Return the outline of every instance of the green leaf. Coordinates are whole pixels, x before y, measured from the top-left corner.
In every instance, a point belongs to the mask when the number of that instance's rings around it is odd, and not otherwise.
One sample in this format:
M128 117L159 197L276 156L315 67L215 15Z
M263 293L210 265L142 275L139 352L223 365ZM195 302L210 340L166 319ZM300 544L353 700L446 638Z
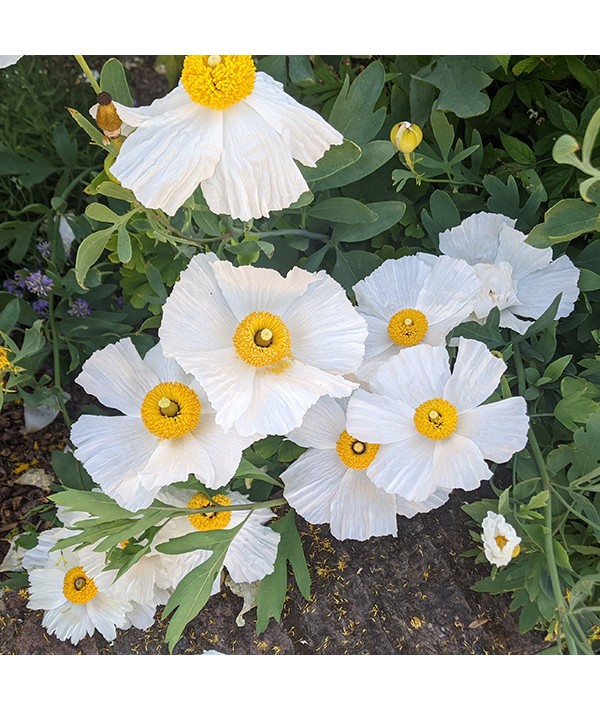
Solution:
M370 63L356 78L351 85L347 74L329 117L329 123L337 129L347 138L360 144L370 141L378 132L382 126L386 115L386 108L382 107L374 111L374 107L382 92L385 80L384 66L378 61Z
M257 617L256 630L259 635L266 630L271 617L279 623L288 586L288 580L287 563L289 562L294 573L296 583L305 599L309 599L310 595L311 581L302 546L295 522L295 514L292 509L284 517L273 524L272 529L279 533L281 537L273 573L265 577L260 584L257 597Z
M356 250L345 252L336 247L336 261L332 273L333 278L337 280L346 290L350 289L359 281L370 274L375 269L382 264L383 260L378 256L371 252L361 251Z
M500 312L496 306L490 312L487 318L486 323L482 325L475 322L469 322L461 324L451 332L451 338L456 338L460 336L467 338L481 341L490 348L495 348L504 344L504 340L499 330Z
M311 86L315 84L315 79L312 65L308 55L289 55L289 75L292 82L303 87L307 86Z
M543 508L547 506L549 498L549 493L546 489L533 496L529 501L527 505L527 509L534 509Z
M382 140L377 141L372 141L363 146L362 150L362 154L358 160L348 167L342 169L330 176L319 180L316 186L317 190L328 190L354 183L372 173L390 160L398 152L390 141Z
M307 212L309 217L336 223L352 224L356 223L375 222L378 218L377 213L370 209L360 202L351 198L343 197L332 197L312 205Z
M115 157L118 155L118 149L110 142L105 145L103 135L90 121L77 111L71 108L67 108L70 114L78 124L92 139L92 143L102 148Z
M531 231L526 241L534 247L547 247L557 243L569 241L582 234L600 230L600 215L597 207L576 199L564 199L555 204L545 213L544 222L534 227Z
M502 144L509 156L517 163L528 166L534 164L536 160L534 151L528 146L520 140L501 131L499 131Z
M127 202L132 203L136 200L132 191L124 188L120 185L109 180L106 179L97 186L95 193Z
M0 331L9 334L15 326L19 318L20 310L20 300L16 298L11 299L0 313Z
M110 93L113 100L126 106L133 107L133 101L126 78L125 71L121 62L114 58L110 58L104 65L101 71L100 79L99 83L102 90Z
M160 272L152 263L148 262L145 271L148 282L156 295L160 297L164 301L167 297L167 292Z
M162 619L173 613L165 635L171 654L177 642L180 638L186 626L200 611L205 605L211 594L213 584L223 565L224 559L233 535L228 542L215 547L209 559L189 572L178 584L163 611Z
M431 118L431 123L435 139L440 149L440 154L445 161L448 157L453 144L455 135L453 126L448 120L442 111L432 111Z
M77 252L75 269L75 273L78 284L85 289L85 278L90 268L97 262L106 246L107 242L114 231L114 227L112 226L93 233L87 236L80 244Z
M565 549L559 541L554 538L552 542L554 551L555 558L557 565L570 570L572 569L567 551Z
M316 167L312 168L300 165L299 167L306 181L310 183L326 178L349 166L358 161L362 154L362 150L359 146L345 138L342 144L331 146L317 163Z
M87 206L85 210L86 216L96 221L114 224L118 222L122 219L122 216L118 215L104 204L98 202L94 202Z
M512 69L513 76L518 76L524 73L530 73L537 67L540 62L540 57L528 57L520 61L515 64Z
M281 482L276 479L265 472L260 468L256 466L243 457L239 466L234 475L234 478L243 480L250 479L263 481L271 484L277 487L281 487Z
M491 71L500 64L494 57L460 56L435 57L433 70L426 74L421 74L421 79L437 87L440 91L436 104L436 108L442 111L451 111L462 119L483 114L489 109L490 99L482 90L493 81L486 72Z
M590 90L596 95L600 92L600 83L594 71L587 68L585 64L580 58L573 56L566 56L566 60L569 71L577 80L581 85Z
M132 248L130 236L125 224L121 222L118 227L117 251L117 255L121 263L125 264L132 259Z
M600 130L600 109L598 109L591 118L586 129L583 141L582 152L582 160L584 164L589 167L597 136Z
M337 224L334 229L332 235L332 240L337 243L344 242L348 243L353 242L364 241L389 229L400 221L404 215L407 206L402 201L383 201L385 202L368 203L365 205L379 217L375 222L359 224Z
M51 457L52 467L57 478L62 485L70 489L76 489L90 491L94 488L94 483L91 478L81 464L72 453L58 450L53 450Z
M159 544L155 547L158 551L165 554L174 555L192 552L196 550L213 550L224 545L229 545L243 524L241 524L233 529L220 529L205 531L195 531Z
M572 361L572 354L567 354L548 365L540 379L534 384L538 387L555 381L561 376L565 368Z
M277 457L280 462L287 463L295 461L306 449L296 444L290 440L284 440L281 444L279 448Z
M421 214L422 221L431 239L437 244L440 233L459 224L461 220L459 211L451 197L447 192L440 190L435 190L432 194L429 203L430 214L424 208Z
M600 410L600 405L580 392L578 392L567 396L560 400L555 407L554 411L554 415L558 421L571 431L576 431L581 425L586 423L592 415Z

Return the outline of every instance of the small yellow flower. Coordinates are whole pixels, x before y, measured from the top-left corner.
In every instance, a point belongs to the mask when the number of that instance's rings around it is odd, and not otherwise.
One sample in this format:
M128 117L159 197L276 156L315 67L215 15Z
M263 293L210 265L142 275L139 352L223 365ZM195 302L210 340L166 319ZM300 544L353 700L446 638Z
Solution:
M423 137L422 130L418 125L404 121L394 125L390 134L390 140L398 150L404 154L410 154L417 148L422 141Z

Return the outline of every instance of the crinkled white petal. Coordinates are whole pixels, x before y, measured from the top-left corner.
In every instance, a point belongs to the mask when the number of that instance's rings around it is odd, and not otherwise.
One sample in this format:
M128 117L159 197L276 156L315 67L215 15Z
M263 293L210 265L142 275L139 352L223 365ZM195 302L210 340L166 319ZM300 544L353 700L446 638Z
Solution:
M340 401L324 395L306 413L299 428L293 430L285 436L300 446L321 449L335 449L339 437L346 427L346 420L345 409L348 401Z
M180 100L176 106L144 121L124 142L111 171L124 187L131 189L139 201L147 208L160 209L172 216L193 193L199 184L213 175L221 157L224 144L222 113L196 104L188 98L186 102ZM123 107L119 107L119 116L128 123L123 114Z
M482 522L482 541L484 545L485 554L489 562L498 566L505 566L510 562L517 547L521 543L521 538L517 536L514 528L511 524L507 523L503 515L489 511ZM498 545L497 537L503 537L506 541L503 546Z
M15 64L20 59L25 55L0 55L0 69L2 69Z
M346 430L353 436L364 442L378 444L401 442L414 436L415 430L413 419L414 413L414 408L398 399L375 393L370 393L360 388L353 394L348 404Z
M58 541L76 534L76 531L70 531L64 528L51 528L40 533L37 544L34 548L24 551L22 560L23 568L29 572L36 568L44 567L48 562L50 551Z
M451 375L446 384L443 397L455 406L460 414L475 407L483 402L495 391L506 368L506 363L500 358L494 356L482 342L460 337L459 341L457 358Z
M521 397L514 397L509 399L483 405L467 411L459 416L456 433L471 440L479 447L484 458L497 463L503 463L508 461L514 453L522 450L526 446L529 422L525 400Z
M510 226L504 225L499 236L499 246L495 262L506 262L511 265L513 278L517 281L523 276L547 266L552 261L552 251L550 247L542 249L526 244L526 235Z
M439 248L442 253L458 259L463 259L472 265L481 262L495 263L499 245L499 236L505 224L513 228L516 221L501 214L480 212L470 216L461 222L458 226L442 232L439 237Z
M409 501L401 497L396 496L397 513L407 518L411 518L420 513L427 513L432 510L438 508L446 503L450 494L450 490L439 487L424 501Z
M379 317L387 323L398 311L407 308L415 308L419 295L428 276L433 268L417 255L386 260L366 278L358 282L353 288L357 301L358 312Z
M420 344L409 348L403 349L397 354L393 356L376 371L368 380L369 387L374 392L400 400L415 408L427 400L441 396L450 376L448 354L444 346L431 346L427 344Z
M314 167L331 145L337 145L343 143L343 136L314 111L302 105L283 91L282 85L263 72L257 72L253 92L243 100L264 118L263 119L277 131L290 151L293 158L308 166Z
M284 209L293 203L309 188L282 137L252 108L243 101L221 112L223 124L223 148L220 160L211 176L201 182L202 192L210 209L217 214L227 214L245 221L255 218L268 216L271 211Z
M57 608L64 604L66 600L63 593L64 578L66 570L55 567L48 567L46 562L46 567L36 568L29 572L29 597L27 606L31 609L37 610L42 609L48 610Z
M369 478L379 488L408 500L421 502L427 500L434 492L439 485L434 476L433 469L434 442L414 431L414 436L402 442L381 445L376 457L366 471Z
M233 266L230 262L215 260L211 264L220 291L235 317L235 321L230 338L232 338L239 321L254 311L266 311L284 317L287 311L297 302L304 304L306 291L312 283L322 281L326 278L323 273L313 274L297 267L292 268L285 277L273 269L250 266Z
M280 535L267 526L262 524L253 513L232 541L224 558L224 565L233 581L237 583L258 581L273 572L278 547L280 539Z
M119 341L93 353L84 364L81 372L75 381L90 394L95 396L104 405L119 410L125 414L139 417L141 405L146 394L160 382L157 376L142 360L129 337Z
M127 614L131 612L132 606L129 602L115 598L108 594L99 591L85 606L87 612L95 628L108 641L113 641L116 637L116 628L123 628L127 626Z
M347 469L331 503L331 521L330 526L332 535L340 540L349 539L364 541L373 536L397 535L396 501L394 496L375 486L368 478L363 470Z
M293 462L281 476L284 486L283 495L293 508L306 520L312 524L329 523L331 516L331 503L344 476L347 468L340 459L335 449L322 450L310 449Z
M493 473L485 462L480 449L473 441L455 433L448 437L435 442L433 459L432 474L437 486L449 489L462 489L468 491L478 488L482 481L490 479Z
M42 624L48 631L56 636L59 640L64 641L69 640L72 644L76 645L86 636L92 636L95 630L94 624L86 610L84 605L73 605L66 601L62 606L54 609L48 610L44 613Z
M545 267L523 277L518 281L517 290L519 300L521 304L510 309L514 314L528 318L537 319L546 311L558 294L563 293L555 319L562 318L570 314L579 295L578 281L580 273L567 256L563 255L549 264Z
M235 429L242 435L260 437L272 434L285 434L300 426L306 411L323 395L340 398L348 396L358 385L338 375L332 374L302 362L291 359L288 366L280 371L278 367L258 369L254 379L254 388L248 407L235 422ZM217 413L217 423L221 424L219 411L216 405Z

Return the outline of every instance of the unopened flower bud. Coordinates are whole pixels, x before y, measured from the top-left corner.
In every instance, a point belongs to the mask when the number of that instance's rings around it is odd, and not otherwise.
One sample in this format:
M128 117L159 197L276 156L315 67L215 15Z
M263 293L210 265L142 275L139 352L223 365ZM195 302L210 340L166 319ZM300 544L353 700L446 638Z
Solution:
M119 137L122 125L122 121L118 114L111 97L110 93L106 92L102 92L97 96L98 108L96 118L96 123L103 132L106 138L111 139Z
M390 133L390 140L398 150L404 154L410 154L416 149L421 142L423 137L422 131L418 125L406 121L395 124Z

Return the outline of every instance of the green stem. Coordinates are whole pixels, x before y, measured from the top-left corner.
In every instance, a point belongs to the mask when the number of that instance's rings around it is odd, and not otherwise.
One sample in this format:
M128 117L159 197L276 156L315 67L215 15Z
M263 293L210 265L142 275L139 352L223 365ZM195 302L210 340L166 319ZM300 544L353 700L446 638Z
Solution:
M58 337L54 313L54 295L50 294L48 299L50 328L52 339L54 378L54 385L56 389L57 400L66 425L70 431L71 423L66 407L63 395L61 381L60 358L58 342Z
M92 72L89 66L82 55L74 55L75 58L84 72L96 94L100 94L102 90L101 89Z
M549 573L556 606L556 610L561 627L565 628L564 617L566 612L565 599L563 594L555 558L553 543L552 506L552 490L549 474L538 442L531 423L528 434L529 443L542 481L543 488L548 492L548 498L544 513L545 532L544 537L545 550ZM513 350L519 392L522 396L526 388L525 372L518 343L513 337ZM565 631L565 636L570 654L578 654L573 638Z
M311 239L315 239L323 241L329 241L330 237L324 234L301 229L283 229L279 230L275 230L267 232L247 232L248 236L261 238L262 237L287 236L304 236Z
M218 511L236 511L253 510L265 508L275 508L287 504L287 500L282 498L248 504L244 504L225 506L214 505L209 507L176 509L172 507L164 507L152 505L147 509L154 510L162 510L170 512L172 516L208 513L214 513Z
M231 235L227 234L216 237L212 237L200 239L193 239L176 228L174 228L166 218L162 214L156 211L153 214L154 219L174 235L178 238L175 241L185 244L196 246L216 241L220 241L230 239Z

